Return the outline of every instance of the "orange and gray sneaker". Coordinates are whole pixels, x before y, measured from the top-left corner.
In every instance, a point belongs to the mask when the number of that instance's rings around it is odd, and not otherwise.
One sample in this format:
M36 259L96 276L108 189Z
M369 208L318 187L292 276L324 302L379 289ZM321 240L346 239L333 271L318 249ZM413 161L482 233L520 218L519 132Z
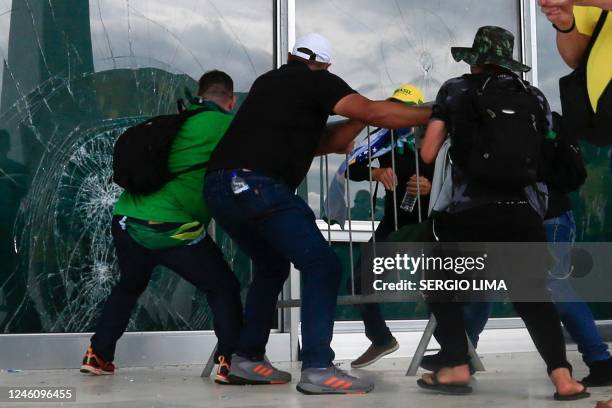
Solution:
M229 371L229 379L231 384L242 385L286 384L291 381L291 374L277 369L270 364L267 360L253 361L235 354L232 357L231 367Z
M228 363L224 356L219 356L218 360L219 362L218 369L214 381L218 384L227 385L225 384L230 384L229 376L230 368L230 363Z
M101 357L93 351L93 350L90 346L86 352L80 370L80 372L87 374L98 375L112 375L115 371L115 367L113 363L107 362Z
M308 395L331 394L364 394L368 393L374 389L374 383L368 380L362 379L352 376L335 366L325 368L311 368L303 370L301 375L301 379L296 388L300 392Z

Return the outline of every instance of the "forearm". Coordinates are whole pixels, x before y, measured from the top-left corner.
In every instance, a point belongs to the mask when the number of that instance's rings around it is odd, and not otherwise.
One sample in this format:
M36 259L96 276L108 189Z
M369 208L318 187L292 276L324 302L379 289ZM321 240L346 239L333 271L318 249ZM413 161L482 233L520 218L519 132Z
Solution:
M590 36L581 34L578 29L575 14L575 5L591 5L597 2L604 2L604 0L538 0L543 12L547 18L557 29L557 47L560 54L566 64L572 68L576 69L582 60L591 37ZM612 0L605 0L606 4L612 2Z
M574 69L578 67L582 59L591 37L579 33L575 27L570 33L557 32L557 45L560 55L568 66Z
M359 134L366 126L364 123L356 120L348 120L339 123L328 125L322 137L316 152L317 156L334 153L343 152L346 148Z
M424 138L422 142L420 154L421 154L421 158L425 164L431 164L435 161L439 151L447 135L447 130L445 122L438 119L434 119L429 124Z
M396 129L426 125L431 115L431 108L410 106L405 105L393 102L384 101L380 101L373 104L373 108L368 119L369 125L391 129Z

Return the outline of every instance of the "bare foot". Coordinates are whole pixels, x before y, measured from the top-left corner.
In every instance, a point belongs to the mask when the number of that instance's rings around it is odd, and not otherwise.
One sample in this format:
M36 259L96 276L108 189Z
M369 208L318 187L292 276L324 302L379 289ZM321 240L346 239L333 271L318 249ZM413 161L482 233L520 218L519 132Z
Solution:
M566 368L558 368L560 369L553 370L550 376L551 380L555 386L558 393L562 396L567 396L581 393L587 388L572 378L570 371Z
M596 407L597 408L612 408L612 399L606 402L602 401L599 401Z
M466 385L470 383L471 377L469 369L469 365L465 364L460 366L452 367L448 367L440 369L437 373L437 378L440 384L445 384ZM423 381L429 384L433 384L434 382L433 378L434 374L432 373L427 373L422 376Z

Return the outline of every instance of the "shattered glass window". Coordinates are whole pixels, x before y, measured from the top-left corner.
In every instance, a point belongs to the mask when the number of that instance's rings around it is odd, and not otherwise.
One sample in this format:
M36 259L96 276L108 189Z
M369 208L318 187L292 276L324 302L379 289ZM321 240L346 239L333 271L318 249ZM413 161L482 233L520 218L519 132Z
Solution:
M76 332L91 331L101 305L117 280L118 272L110 230L112 208L120 192L120 188L110 182L113 144L116 138L128 127L156 115L176 112L176 101L185 95L186 88L194 92L199 77L207 70L222 69L233 77L236 89L242 98L257 76L273 67L273 2L266 0L172 0L0 0L0 57L3 61L0 82L0 332ZM211 317L203 295L173 274L158 270L133 315L129 330L198 330L211 328ZM219 242L244 283L248 278L249 265L227 238L219 235Z
M421 88L429 101L434 99L440 86L448 79L469 72L466 63L455 63L450 54L450 46L471 46L477 29L483 25L498 25L511 31L516 35L515 57L520 59L520 23L518 1L500 0L463 0L459 1L437 0L381 0L374 2L366 0L296 0L296 32L297 36L311 32L319 32L329 38L333 49L332 71L347 81L349 85L368 98L377 100L386 99L402 84L410 83ZM370 220L370 195L368 183L352 183L350 187L352 212L357 220ZM307 182L308 203L320 216L322 182L321 163L318 159L313 163ZM343 158L338 155L329 155L329 181L333 176ZM383 203L384 189L380 188L375 213L376 217L380 219ZM357 139L363 140L365 132Z

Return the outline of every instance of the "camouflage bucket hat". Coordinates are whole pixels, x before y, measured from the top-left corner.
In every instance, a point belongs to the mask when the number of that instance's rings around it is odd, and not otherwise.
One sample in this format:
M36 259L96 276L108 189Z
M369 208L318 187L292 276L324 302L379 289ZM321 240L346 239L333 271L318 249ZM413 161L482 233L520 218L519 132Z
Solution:
M531 68L513 59L514 41L514 35L510 32L500 27L492 26L485 26L479 28L476 34L472 47L452 47L451 52L454 59L458 62L463 61L471 65L478 65L491 64L500 66L516 72L529 72Z

